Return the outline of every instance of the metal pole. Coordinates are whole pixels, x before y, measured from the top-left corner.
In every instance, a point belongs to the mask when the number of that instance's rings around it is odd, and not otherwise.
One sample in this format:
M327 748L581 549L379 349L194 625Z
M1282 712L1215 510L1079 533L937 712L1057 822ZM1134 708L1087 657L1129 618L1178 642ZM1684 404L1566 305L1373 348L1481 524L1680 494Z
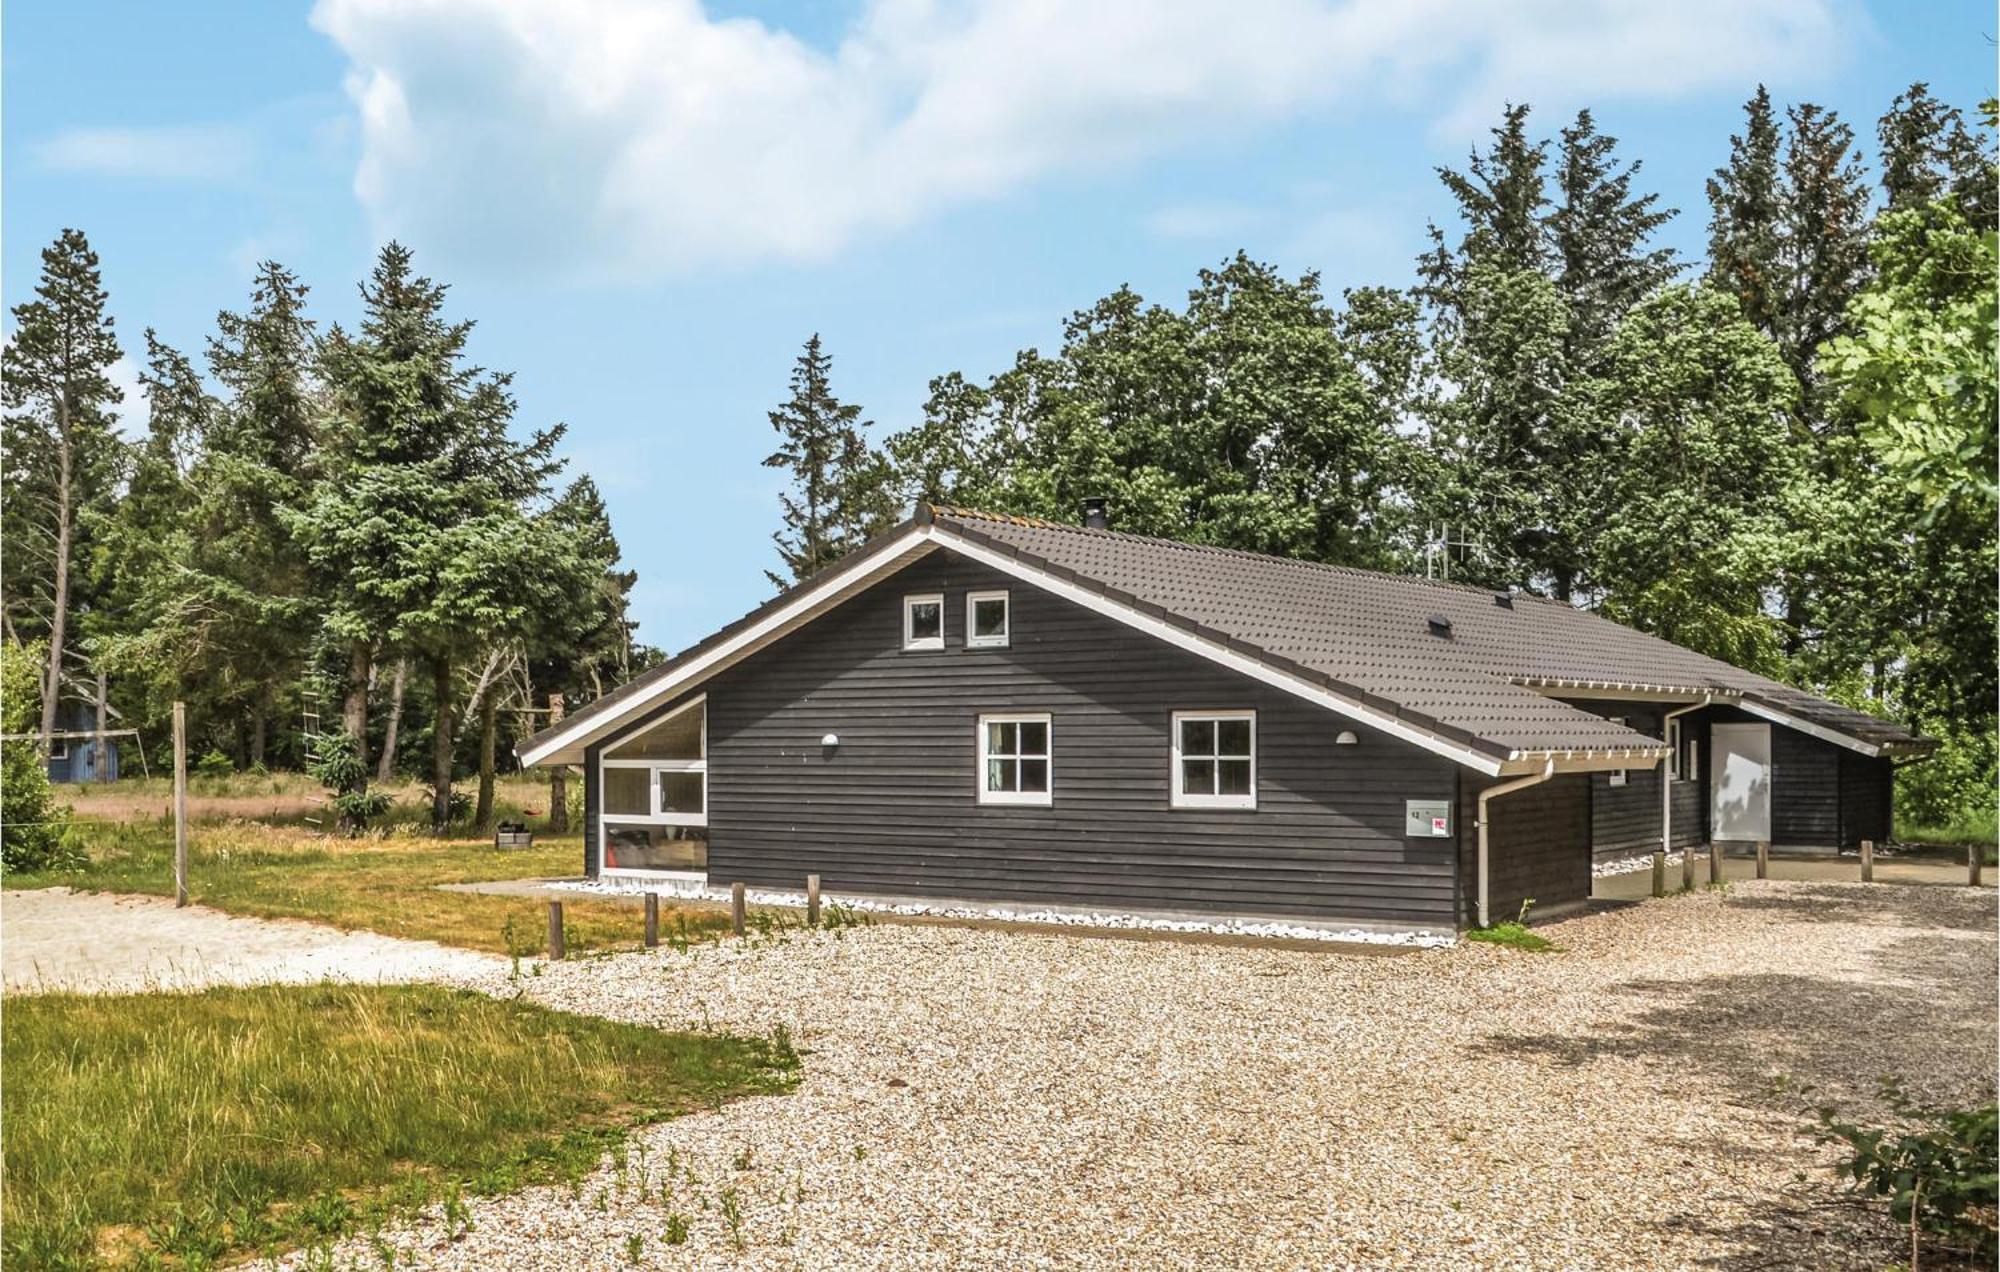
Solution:
M187 808L186 725L184 702L175 701L172 712L174 776L175 845L174 854L174 870L176 907L186 907L189 903L187 880L187 849L188 845Z

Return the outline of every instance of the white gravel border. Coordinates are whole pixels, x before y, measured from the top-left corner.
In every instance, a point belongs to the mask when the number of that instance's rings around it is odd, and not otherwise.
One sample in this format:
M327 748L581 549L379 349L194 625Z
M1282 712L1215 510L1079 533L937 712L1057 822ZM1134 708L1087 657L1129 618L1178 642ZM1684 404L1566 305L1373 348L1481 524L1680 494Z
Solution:
M1431 949L1447 948L1457 943L1456 935L1423 929L1403 931L1349 927L1341 928L1245 918L1192 919L1170 918L1110 910L1018 909L886 900L870 897L823 894L822 902L864 912L1076 927L1385 945ZM646 880L621 878L551 882L550 888L604 896L642 895L651 892L672 898L728 902L730 893L713 887L674 879ZM803 892L746 890L746 900L752 904L803 908L807 902Z
M1608 878L1643 871L1649 869L1653 858L1653 850L1649 849L1638 853L1607 858L1593 863L1591 874L1594 879ZM1666 854L1666 864L1671 867L1680 865L1685 855L1685 851L1677 851Z

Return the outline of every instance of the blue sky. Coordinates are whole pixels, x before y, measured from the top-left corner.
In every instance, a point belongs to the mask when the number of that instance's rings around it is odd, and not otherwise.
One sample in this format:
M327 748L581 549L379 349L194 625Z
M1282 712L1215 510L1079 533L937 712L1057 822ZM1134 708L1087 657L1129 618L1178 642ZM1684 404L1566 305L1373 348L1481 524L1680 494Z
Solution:
M402 237L477 327L477 360L515 373L523 425L567 421L571 460L599 480L632 567L642 639L675 650L766 598L776 504L767 418L803 339L818 330L835 358L836 389L886 431L913 420L934 374L990 375L1023 347L1055 345L1063 316L1122 284L1177 302L1200 269L1241 247L1292 272L1319 269L1330 287L1408 281L1427 219L1449 213L1432 167L1461 161L1509 99L1531 102L1548 133L1585 104L1681 215L1665 239L1690 254L1704 242L1703 178L1721 160L1753 86L1835 107L1867 138L1892 96L1916 78L1965 108L1995 91L1991 4L1560 0L1219 0L708 4L670 0L320 0L319 4L20 0L6 7L4 34L4 302L11 308L34 286L38 250L65 225L85 228L97 248L128 355L146 328L198 352L218 309L241 307L254 261L273 256L303 275L322 321L352 321L356 283L386 236Z

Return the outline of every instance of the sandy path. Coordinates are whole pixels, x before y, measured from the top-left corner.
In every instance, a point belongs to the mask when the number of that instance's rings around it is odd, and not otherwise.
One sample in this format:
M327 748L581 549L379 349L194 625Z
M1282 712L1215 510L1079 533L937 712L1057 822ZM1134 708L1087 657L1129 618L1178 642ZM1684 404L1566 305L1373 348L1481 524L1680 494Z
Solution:
M72 892L65 888L0 891L0 979L8 993L61 989L109 992L267 982L311 982L330 977L360 982L403 981L472 975L504 968L506 961L497 956L362 932L347 932L306 922L248 918L198 906L178 910L168 898Z

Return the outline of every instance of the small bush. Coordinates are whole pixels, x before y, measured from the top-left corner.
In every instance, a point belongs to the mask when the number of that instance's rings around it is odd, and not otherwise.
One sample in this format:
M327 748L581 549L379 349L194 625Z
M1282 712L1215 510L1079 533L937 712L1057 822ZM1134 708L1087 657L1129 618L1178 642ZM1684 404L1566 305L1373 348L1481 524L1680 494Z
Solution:
M218 749L210 749L195 762L193 775L203 778L227 778L235 773L235 765L226 754Z
M1531 953L1554 952L1559 948L1552 942L1530 930L1525 923L1529 911L1536 902L1531 898L1523 901L1516 919L1470 930L1466 934L1467 939L1504 946Z
M2000 1210L1995 1141L2000 1139L2000 1106L1993 1103L1971 1109L1937 1109L1916 1106L1896 1082L1884 1080L1884 1098L1904 1126L1897 1128L1869 1128L1840 1119L1830 1107L1818 1110L1822 1141L1845 1143L1852 1154L1842 1168L1857 1189L1888 1199L1890 1216L1917 1237L1926 1234L1936 1244L1990 1266L2000 1253L2000 1229L1996 1229L1996 1210Z
M0 742L0 873L81 869L85 855L68 832L69 809L55 800L40 747L34 740ZM15 645L10 642L0 647L0 720L6 733L33 733L39 728L41 701L38 665L43 655L41 645Z

